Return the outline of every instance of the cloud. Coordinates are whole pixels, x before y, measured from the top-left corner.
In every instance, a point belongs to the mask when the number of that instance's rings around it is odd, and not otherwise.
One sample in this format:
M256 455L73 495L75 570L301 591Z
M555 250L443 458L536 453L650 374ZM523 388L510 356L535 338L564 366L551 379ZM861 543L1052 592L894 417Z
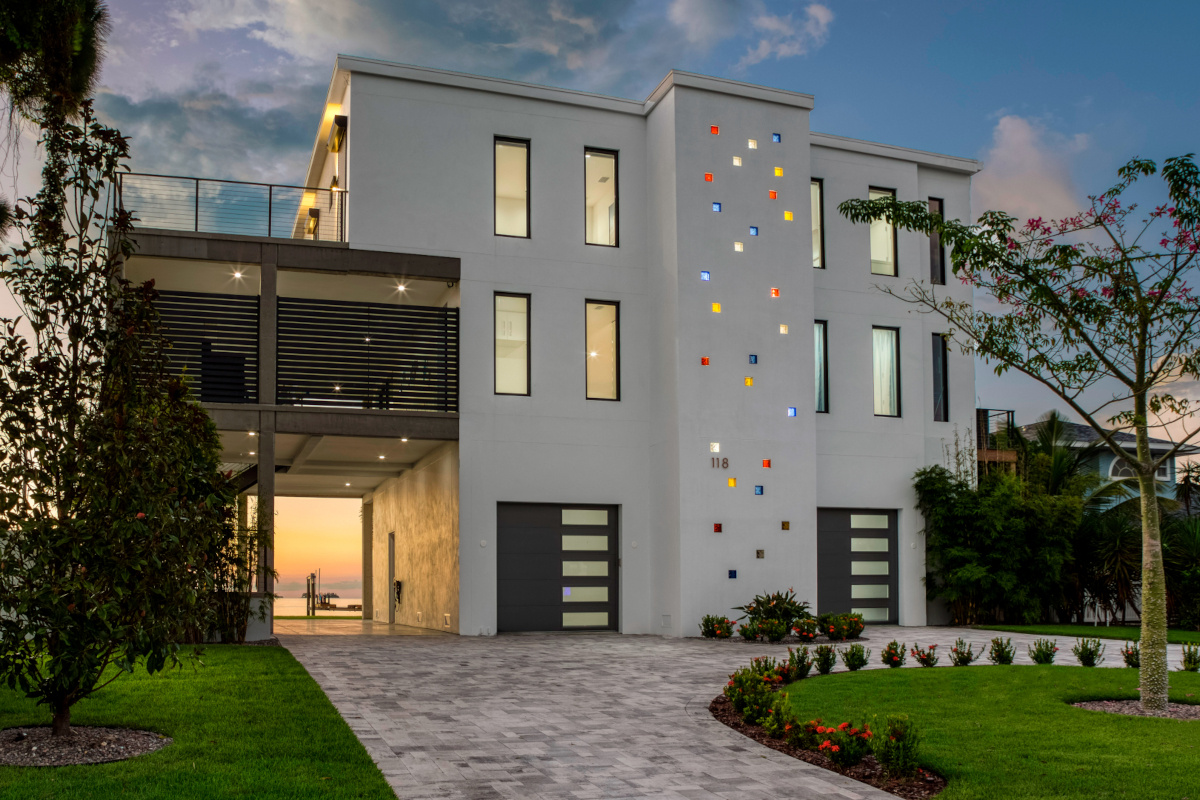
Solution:
M719 41L728 38L736 33L738 18L742 11L742 4L736 0L673 0L668 8L667 18L681 30L687 42L704 47L710 47Z
M1034 217L1054 218L1072 215L1080 210L1082 198L1071 177L1071 165L1074 158L1088 148L1090 140L1086 133L1067 136L1050 131L1040 121L1011 114L1000 116L995 127L991 147L983 157L984 168L972 181L972 205L977 215L985 210L1002 210L1022 220Z
M757 43L749 48L735 67L740 70L771 58L780 59L799 56L821 46L827 41L834 16L832 11L824 5L813 3L806 7L803 19L797 21L793 14L775 15L762 11L753 17L752 24L760 37Z

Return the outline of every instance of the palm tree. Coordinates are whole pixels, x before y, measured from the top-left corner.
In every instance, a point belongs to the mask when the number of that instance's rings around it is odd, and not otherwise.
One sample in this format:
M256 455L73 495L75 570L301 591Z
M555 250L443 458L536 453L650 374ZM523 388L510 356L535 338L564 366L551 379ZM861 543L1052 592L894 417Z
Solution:
M1183 505L1186 516L1191 517L1193 502L1200 506L1200 463L1193 462L1187 464L1180 472L1175 489L1175 499Z

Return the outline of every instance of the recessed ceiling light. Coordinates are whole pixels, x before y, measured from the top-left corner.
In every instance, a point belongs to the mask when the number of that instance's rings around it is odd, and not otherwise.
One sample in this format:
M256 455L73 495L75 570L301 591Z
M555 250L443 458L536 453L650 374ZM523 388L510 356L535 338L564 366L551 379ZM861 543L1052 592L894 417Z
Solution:
M250 437L256 436L256 432L252 431L249 431L248 434Z
M407 442L408 441L408 437L404 437L399 441L403 442Z
M406 291L406 286L402 284L397 284L396 290L401 292Z
M348 481L346 484L345 482L345 486L348 487L351 485Z
M386 456L384 455L379 455L378 458L382 460L386 458Z
M243 277L243 273L240 271L236 271L232 274L235 278L239 279Z
M254 451L249 451L249 455L256 455L256 452Z

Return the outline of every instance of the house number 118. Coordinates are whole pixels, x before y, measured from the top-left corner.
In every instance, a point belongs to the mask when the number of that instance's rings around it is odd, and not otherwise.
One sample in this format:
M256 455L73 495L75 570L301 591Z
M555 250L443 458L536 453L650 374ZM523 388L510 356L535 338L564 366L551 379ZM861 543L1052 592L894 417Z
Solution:
M727 469L729 465L729 461L727 457L725 458L711 457L711 468L718 468Z

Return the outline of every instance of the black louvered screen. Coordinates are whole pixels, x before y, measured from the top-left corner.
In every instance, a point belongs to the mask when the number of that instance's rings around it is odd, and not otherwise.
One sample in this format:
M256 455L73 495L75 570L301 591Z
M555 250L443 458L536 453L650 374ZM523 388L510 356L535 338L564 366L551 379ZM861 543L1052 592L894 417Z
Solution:
M156 304L171 347L169 356L172 367L179 371L185 371L200 402L207 403L255 403L257 398L259 297L255 295L234 295L169 291L161 291Z
M280 297L278 301L277 399L280 404L292 405L457 412L458 382L458 309L404 306Z

